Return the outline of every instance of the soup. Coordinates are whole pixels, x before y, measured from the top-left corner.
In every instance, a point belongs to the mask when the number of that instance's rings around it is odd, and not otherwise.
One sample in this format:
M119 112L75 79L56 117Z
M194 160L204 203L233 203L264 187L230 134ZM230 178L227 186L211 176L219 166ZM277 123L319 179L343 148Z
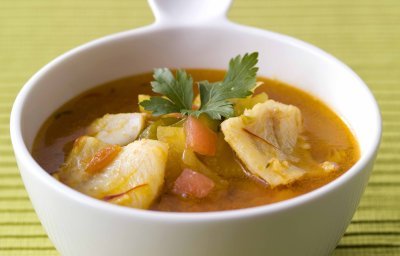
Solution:
M251 89L252 95L228 99L229 90L220 95L212 94L213 86L230 86L228 82L212 83L218 81L226 81L230 71L200 69L177 71L173 81L166 69L154 73L142 74L103 84L76 97L62 106L43 124L36 138L32 151L33 156L41 166L57 179L71 187L100 200L131 207L160 211L191 212L217 211L244 208L274 203L301 195L318 188L337 178L354 165L359 156L358 145L346 124L330 109L323 103L309 94L277 80L259 77ZM174 109L178 103L171 100L172 95L151 99L152 91L166 92L159 88L163 82L177 85L187 83L192 87L197 81L211 81L200 86L200 92L195 87L193 95L203 95L189 98L191 107L179 113ZM241 83L253 83L255 79L250 82L246 77Z

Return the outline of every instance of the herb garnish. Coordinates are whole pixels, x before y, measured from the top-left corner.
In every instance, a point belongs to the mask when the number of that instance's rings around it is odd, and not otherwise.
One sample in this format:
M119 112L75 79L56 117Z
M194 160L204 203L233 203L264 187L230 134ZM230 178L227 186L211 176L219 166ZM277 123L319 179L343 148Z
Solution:
M196 110L192 110L192 104L194 95L193 88L193 78L183 70L176 70L176 79L168 68L155 69L153 77L155 81L151 82L152 90L157 93L164 95L164 97L154 96L140 103L146 110L151 111L156 116L171 113L180 113L186 115L193 115L197 117L203 113L207 114L213 119L219 120L223 117L228 118L234 116L233 103L227 99L240 98L244 98L252 94L251 90L256 86L256 73L258 68L254 66L258 63L258 52L243 55L243 57L239 55L230 60L228 71L223 81L211 83L207 81L202 81L198 83L201 102L200 108Z

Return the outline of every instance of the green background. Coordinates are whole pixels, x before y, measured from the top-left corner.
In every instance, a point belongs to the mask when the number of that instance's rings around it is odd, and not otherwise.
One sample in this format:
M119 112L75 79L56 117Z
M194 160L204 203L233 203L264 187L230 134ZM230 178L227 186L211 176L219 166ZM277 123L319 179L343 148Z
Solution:
M378 100L383 116L383 139L378 158L371 178L361 203L345 235L335 251L334 255L400 255L400 100L400 0L322 0L318 1L306 0L238 0L233 3L229 16L233 21L290 35L314 44L338 57L350 66L365 80ZM0 5L0 255L58 255L46 235L33 210L20 178L12 151L9 133L9 115L14 98L24 83L41 67L60 54L87 41L109 34L142 26L153 22L153 17L146 1L122 0L115 1L109 0L84 1L72 0L1 0Z

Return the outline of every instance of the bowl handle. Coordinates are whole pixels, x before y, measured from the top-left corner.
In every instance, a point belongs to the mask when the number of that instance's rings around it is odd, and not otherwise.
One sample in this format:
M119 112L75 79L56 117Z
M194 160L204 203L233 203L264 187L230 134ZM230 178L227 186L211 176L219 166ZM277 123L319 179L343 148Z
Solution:
M223 22L227 20L227 13L233 0L148 0L150 6L156 19L155 24L163 26L189 26L207 23Z

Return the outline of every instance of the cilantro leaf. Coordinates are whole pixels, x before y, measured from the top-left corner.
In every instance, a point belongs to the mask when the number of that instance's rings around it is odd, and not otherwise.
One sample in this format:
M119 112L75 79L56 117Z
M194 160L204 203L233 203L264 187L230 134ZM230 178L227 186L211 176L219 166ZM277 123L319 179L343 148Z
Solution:
M158 69L155 69L153 77L156 80L151 82L152 90L157 93L164 95L167 99L159 97L153 97L140 103L146 110L153 111L152 113L156 116L171 113L178 113L184 109L191 109L192 105L193 97L193 80L191 76L187 74L184 70L177 70L175 78L170 70L166 68L162 68Z
M219 120L223 117L233 116L234 113L232 103L228 101L224 100L218 100L210 101L210 97L214 94L213 89L221 85L221 82L214 83L210 83L207 81L199 82L199 89L201 102L203 109L188 111L181 114L194 115L198 117L203 113L207 114L213 119ZM206 110L203 104L204 102L208 103Z
M154 96L149 99L142 102L139 104L142 106L147 110L152 112L153 115L156 116L162 115L170 113L178 113L180 112L180 108L172 102L169 100L158 96Z
M165 96L166 97L153 97L140 103L146 110L152 111L153 115L161 115L171 113L181 113L185 115L194 115L198 117L203 113L207 114L213 119L217 119L228 118L234 116L233 103L227 99L238 98L243 98L252 94L252 90L256 85L256 74L259 69L255 66L258 61L258 53L245 54L243 57L239 55L230 60L228 71L223 81L211 83L204 81L198 83L201 103L199 110L192 110L193 92L193 81L192 77L182 70L178 70L175 78L170 70L165 68L160 69L156 69L153 76L155 81L151 82L152 90Z
M202 113L207 113L212 119L220 119L223 117L232 117L234 113L232 103L226 100L234 98L243 98L252 94L251 90L256 86L256 74L259 68L255 67L258 61L258 53L255 52L251 54L246 54L242 57L239 55L232 59L229 64L229 68L227 74L222 82L210 83L207 81L203 81L199 83L199 88L201 101L201 105L199 110L191 112L191 114L198 116Z

